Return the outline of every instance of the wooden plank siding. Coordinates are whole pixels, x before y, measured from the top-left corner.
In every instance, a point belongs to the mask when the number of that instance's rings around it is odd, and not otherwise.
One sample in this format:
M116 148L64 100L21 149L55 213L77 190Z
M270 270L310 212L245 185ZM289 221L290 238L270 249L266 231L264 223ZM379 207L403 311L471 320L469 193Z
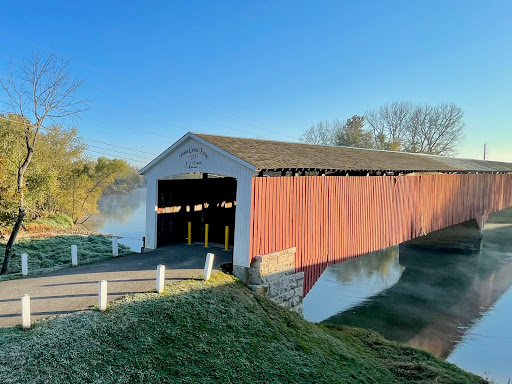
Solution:
M258 177L252 178L252 195L250 240L250 261L256 256L296 246L296 270L305 272L304 295L308 293L327 266L374 251L404 242L422 235L512 206L512 174L434 174L436 175L366 177L344 176Z

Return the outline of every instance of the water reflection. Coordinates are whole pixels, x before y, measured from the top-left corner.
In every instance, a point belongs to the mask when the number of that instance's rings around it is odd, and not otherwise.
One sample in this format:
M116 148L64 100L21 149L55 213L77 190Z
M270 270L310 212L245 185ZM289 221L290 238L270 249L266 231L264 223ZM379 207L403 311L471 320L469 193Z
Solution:
M509 372L509 363L512 359L512 327L510 323L512 312L512 226L512 208L491 217L485 229L480 254L462 254L435 252L401 246L399 254L391 263L389 255L373 256L368 266L372 271L364 271L364 261L359 267L352 261L329 267L305 299L305 316L308 320L350 325L376 330L387 338L428 350L478 374L489 373L498 382L512 376ZM312 313L313 300L321 298L322 305L332 307L331 303L336 302L338 313L334 314L328 310L314 309L321 315ZM492 360L481 355L481 348L485 343L489 350L500 348L493 353L499 358ZM376 278L384 288L374 294L367 286L374 286ZM353 292L358 290L364 298L355 300Z
M399 279L404 269L399 263L399 247L391 247L386 249L368 254L330 267L325 271L304 300L304 317L310 321L319 322L332 315L345 310L395 284Z
M102 196L98 202L99 214L90 217L82 226L86 230L120 236L123 236L120 242L130 247L135 251L139 252L142 245L142 237L144 237L146 188L138 188L125 194Z

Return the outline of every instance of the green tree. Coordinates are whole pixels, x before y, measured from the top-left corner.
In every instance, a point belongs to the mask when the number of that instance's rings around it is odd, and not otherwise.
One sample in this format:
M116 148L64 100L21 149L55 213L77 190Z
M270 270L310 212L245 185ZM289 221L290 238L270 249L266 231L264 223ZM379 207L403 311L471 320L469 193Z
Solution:
M26 220L32 221L45 216L63 213L72 217L75 224L97 212L97 201L102 194L117 193L125 193L141 185L143 181L136 169L122 160L101 158L96 160L88 159L85 154L86 146L79 137L77 128L66 129L58 125L51 125L39 134L37 142L38 151L34 153L31 165L25 172L24 202L26 213ZM16 186L17 170L24 160L25 146L24 127L26 119L15 115L0 115L0 149L4 149L0 154L0 227L10 226L16 222L18 206Z
M16 177L18 169L23 161L23 150L25 149L24 136L24 125L28 123L26 119L21 116L14 114L1 114L0 117L0 226L12 225L15 221L18 206L16 192Z
M364 130L365 120L364 116L353 115L354 116L346 120L345 124L336 133L336 139L335 143L339 146L344 146L362 148L373 148L373 141L372 132Z
M97 201L102 194L105 188L112 184L117 177L123 178L129 173L131 168L126 161L118 159L108 159L104 157L100 157L95 161L85 160L74 164L70 175L67 179L65 187L68 192L67 194L70 198L66 202L62 202L62 206L70 215L74 223L83 223L93 214L97 212Z
M33 165L27 172L26 182L27 186L27 199L31 199L33 208L40 214L47 214L61 212L65 211L61 208L68 197L66 189L63 187L73 168L74 164L84 158L85 145L78 137L78 132L76 128L68 130L59 125L52 125L45 130L38 140L38 150L34 155L34 161Z
M140 175L135 167L130 166L123 175L117 176L113 183L107 186L103 191L103 195L122 194L130 191L136 188L141 187L144 183L144 178Z

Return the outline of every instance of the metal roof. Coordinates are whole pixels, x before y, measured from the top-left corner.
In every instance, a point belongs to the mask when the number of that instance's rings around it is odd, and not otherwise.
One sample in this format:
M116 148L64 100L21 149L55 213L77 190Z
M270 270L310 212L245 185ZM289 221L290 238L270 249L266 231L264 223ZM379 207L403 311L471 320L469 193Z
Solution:
M300 143L286 142L232 137L195 133L194 135L206 141L261 170L302 169L351 171L382 171L405 172L512 172L512 163L445 157L441 156L379 150L315 145Z

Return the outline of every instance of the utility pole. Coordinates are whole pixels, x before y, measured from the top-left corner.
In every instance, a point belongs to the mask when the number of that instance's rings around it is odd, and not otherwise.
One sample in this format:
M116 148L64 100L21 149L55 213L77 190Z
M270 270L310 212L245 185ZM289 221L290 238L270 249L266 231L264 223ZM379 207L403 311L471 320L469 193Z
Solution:
M486 143L484 143L484 151L483 158L484 162L486 160L487 148Z

